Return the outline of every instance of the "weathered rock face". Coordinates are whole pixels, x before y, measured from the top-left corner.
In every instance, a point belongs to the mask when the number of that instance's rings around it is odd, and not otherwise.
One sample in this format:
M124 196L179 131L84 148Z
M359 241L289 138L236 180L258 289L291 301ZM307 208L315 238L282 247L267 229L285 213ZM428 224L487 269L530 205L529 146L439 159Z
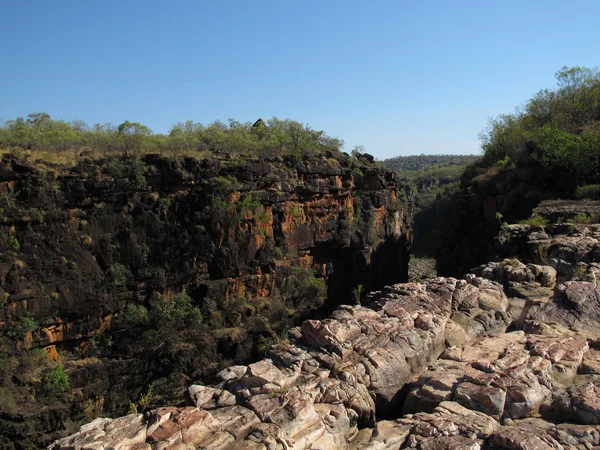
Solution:
M123 438L134 439L142 423L146 430L146 442L122 448L176 448L187 443L207 448L280 449L378 449L579 450L600 448L600 340L598 336L600 291L594 281L566 280L560 270L552 266L507 260L482 266L464 279L438 278L426 282L392 285L367 296L368 307L343 306L325 320L309 320L290 334L290 341L271 349L270 358L248 366L235 366L219 373L220 382L212 386L193 386L188 390L194 406L175 409L164 408L151 411L144 420L137 416L122 419L126 425L108 429L107 423L101 421L53 445L52 449L83 448L84 441L101 447L123 432ZM178 420L180 416L196 417L192 423ZM593 246L580 254L585 261ZM156 438L157 422L163 425Z
M343 306L325 320L307 320L302 326L290 332L290 342L273 348L268 359L246 366L235 366L218 373L220 383L214 386L192 386L188 391L196 407L158 409L151 412L146 422L146 448L174 448L179 444L191 444L205 448L287 448L347 448L358 428L375 426L376 420L402 407L403 389L424 366L434 361L445 348L447 326L456 313L462 315L461 323L468 328L464 340L492 331L502 331L510 321L487 318L505 317L507 302L499 284L471 276L466 280L437 278L422 284L412 283L391 286L368 295L369 307ZM53 449L78 448L79 443L94 440L96 446L115 440L121 429L113 428L114 433L107 433L107 424L100 420L72 436L56 443ZM129 416L136 426L123 427L128 440L142 420L137 416ZM180 419L182 415L195 418L187 422Z
M163 293L187 291L196 307L219 318L231 313L230 305L241 299L261 299L237 313L241 325L194 347L181 345L175 349L182 361L200 350L220 358L215 364L197 365L195 377L216 372L224 359L246 363L252 355L252 343L267 327L247 317L276 294L295 266L312 270L326 285L331 308L349 299L352 289L361 283L367 291L406 279L410 239L411 205L395 174L372 164L360 164L348 157L296 160L286 157L255 160L171 159L149 154L140 160L114 158L101 161L85 161L70 169L41 163L34 165L6 156L0 163L0 314L0 331L16 330L26 320L21 347L43 347L52 358L77 357L63 364L77 394L75 419L123 410L154 377L167 375L173 370L158 357L141 361L135 358L123 313L129 306L146 306ZM61 429L70 411L68 407L53 412L51 429ZM103 358L84 358L105 342ZM300 315L313 305L293 305ZM35 416L41 408L34 403L29 409ZM29 419L15 416L21 425ZM10 442L21 437L8 436Z
M200 161L189 158L179 162L150 154L141 161L111 160L100 163L82 163L65 173L48 166L35 167L7 157L0 163L0 188L3 217L1 225L2 267L2 289L7 302L0 312L0 325L28 314L40 320L59 315L35 341L44 344L83 338L101 329L130 299L142 299L157 290L186 288L201 295L269 295L285 267L300 264L317 269L317 275L328 281L330 300L335 304L348 297L354 285L340 282L349 278L367 287L380 287L406 275L408 244L410 240L410 214L397 208L400 203L409 204L395 174L372 166L361 178L349 168L349 160L310 160L297 163L279 158L254 162ZM124 273L115 273L115 264L125 265ZM239 206L228 209L222 202Z

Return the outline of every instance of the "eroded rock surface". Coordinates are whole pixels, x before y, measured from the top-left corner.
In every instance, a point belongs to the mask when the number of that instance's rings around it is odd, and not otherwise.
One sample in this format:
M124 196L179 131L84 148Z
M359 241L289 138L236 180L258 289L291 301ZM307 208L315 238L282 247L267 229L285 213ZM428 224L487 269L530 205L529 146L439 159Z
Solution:
M310 320L290 333L290 342L271 349L270 358L247 366L235 366L220 372L217 386L190 386L189 393L195 405L188 414L197 418L198 439L202 448L265 449L329 449L380 450L384 449L455 450L585 450L600 448L600 296L591 262L585 262L590 278L572 272L574 265L594 258L595 245L589 238L574 254L569 247L559 247L549 264L522 263L514 259L482 265L464 279L436 278L423 283L409 283L390 286L366 296L366 306L342 306L325 320ZM173 432L154 436L153 424L165 417L164 408L152 411L145 419L134 417L128 420L146 425L146 442L122 448L187 448L182 427L171 423L187 408L172 410L173 416L160 423ZM76 443L93 441L99 447L111 441L106 422L99 422L100 431L90 428L55 444L54 449L85 448ZM544 230L530 231L530 242L551 238ZM562 251L571 266L556 264ZM586 234L580 231L564 239L579 239Z
M403 399L402 389L428 364L434 362L445 349L450 333L454 334L461 328L463 342L493 331L503 331L511 320L506 310L508 303L500 284L472 276L464 280L437 278L426 283L411 283L391 286L368 295L369 307L343 306L325 320L309 320L290 333L290 342L273 348L269 358L247 366L236 366L218 373L221 383L215 386L190 386L189 394L195 406L184 408L162 408L152 411L143 422L147 426L145 444L151 448L173 448L183 444L206 448L345 448L360 428L374 427L378 415L391 414L400 407ZM53 449L77 448L78 439L86 443L96 437L98 447L115 439L112 434L99 432L107 427L103 423L80 430L79 434L57 442ZM131 421L143 421L137 416L129 416Z

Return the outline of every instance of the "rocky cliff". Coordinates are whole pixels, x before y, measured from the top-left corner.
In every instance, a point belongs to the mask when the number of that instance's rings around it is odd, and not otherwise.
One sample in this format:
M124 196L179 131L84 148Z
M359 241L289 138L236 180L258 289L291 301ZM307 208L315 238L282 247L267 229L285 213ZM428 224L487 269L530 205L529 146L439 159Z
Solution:
M70 420L89 420L95 416L126 411L127 404L156 380L171 380L163 395L168 396L174 385L213 375L227 363L247 363L258 355L257 345L277 338L277 333L318 309L330 310L344 302L356 302L364 292L406 279L411 230L410 201L394 173L378 168L370 158L327 155L299 160L292 157L253 158L171 159L152 154L139 159L110 158L98 161L84 160L71 167L39 162L31 164L6 155L0 163L0 325L3 354L0 423L4 443L39 443L50 437L30 438L38 432L63 433ZM47 375L52 366L67 374L68 389L56 388ZM31 363L34 349L44 349L51 362Z
M82 428L78 433L55 443L51 449L96 448L145 449L171 448L242 449L474 449L547 450L600 448L600 291L596 279L597 225L572 227L534 228L515 227L511 232L528 242L549 241L541 262L523 255L523 261L512 259L482 265L464 279L438 278L421 283L396 284L370 294L360 306L343 306L324 320L309 320L289 333L289 340L272 347L268 358L250 365L234 366L219 373L215 385L192 385L188 390L190 406L160 408L118 419L98 419Z

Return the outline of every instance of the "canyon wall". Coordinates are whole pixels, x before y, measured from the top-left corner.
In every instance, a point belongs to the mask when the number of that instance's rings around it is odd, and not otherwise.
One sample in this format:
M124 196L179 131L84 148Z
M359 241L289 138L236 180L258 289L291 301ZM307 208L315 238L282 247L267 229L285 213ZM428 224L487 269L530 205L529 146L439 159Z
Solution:
M282 320L292 324L319 309L330 310L343 303L359 301L361 294L406 279L411 232L411 201L395 173L381 169L367 156L356 158L332 154L300 160L290 157L252 158L172 159L152 154L139 159L111 158L99 161L84 160L71 167L39 162L33 164L6 155L0 163L0 329L17 352L41 348L70 375L70 391L58 394L58 401L39 402L39 386L42 376L17 375L19 412L1 416L0 423L4 436L32 421L50 435L66 427L67 417L83 421L99 414L124 413L127 406L151 381L181 372L186 380L211 376L226 363L246 363L256 356L256 342L276 333L271 316L261 316L261 311L274 307L268 303L286 289L291 276L308 278L312 287L326 286L326 302L322 305L308 294L282 299ZM135 313L151 314L162 299L184 292L190 298L192 311L200 311L204 331L196 340L154 345L146 333L147 321L132 322ZM184 369L172 362L189 361ZM28 433L18 431L9 440Z

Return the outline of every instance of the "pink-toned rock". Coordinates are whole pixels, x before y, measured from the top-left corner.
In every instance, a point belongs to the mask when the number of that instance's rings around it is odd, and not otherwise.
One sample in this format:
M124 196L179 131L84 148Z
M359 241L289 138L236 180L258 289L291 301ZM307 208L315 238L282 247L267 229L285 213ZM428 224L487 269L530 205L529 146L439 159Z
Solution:
M146 426L142 421L142 414L135 414L122 417L117 419L99 418L85 425L75 434L57 441L48 448L57 450L61 449L78 450L88 449L93 450L102 450L110 448L116 450L132 450L140 448L139 445L146 443Z
M196 406L201 409L209 410L228 406L232 406L236 404L235 396L229 392L221 389L217 389L199 385L193 385L188 388L188 394Z
M426 282L394 285L369 295L366 300L369 306L341 306L325 320L310 320L290 332L289 344L272 347L268 358L246 366L234 366L218 373L219 384L212 386L192 385L187 393L196 407L162 408L152 411L147 420L143 445L156 449L201 447L214 450L222 448L242 449L348 449L355 435L361 435L371 448L394 448L407 443L429 448L436 442L444 448L477 448L494 419L448 400L455 397L467 405L471 402L486 404L497 418L505 413L509 398L513 409L535 408L532 380L518 374L516 368L526 360L511 347L524 347L526 340L524 333L505 335L503 340L487 337L483 345L449 349L443 362L427 371L417 399L427 397L432 415L416 415L411 422L382 422L372 434L358 433L358 428L375 426L377 415L392 414L399 410L403 388L428 365L432 364L444 350L452 334L457 345L505 329L508 324L507 301L499 284L472 276L464 280L440 277ZM470 443L467 429L477 437Z
M154 446L162 448L176 448L179 444L184 444L198 446L204 441L209 441L215 432L221 431L221 423L217 420L208 412L192 407L186 408L167 408L169 416L167 420L162 420L156 428L148 432L147 442ZM156 414L160 414L161 410L159 409Z

